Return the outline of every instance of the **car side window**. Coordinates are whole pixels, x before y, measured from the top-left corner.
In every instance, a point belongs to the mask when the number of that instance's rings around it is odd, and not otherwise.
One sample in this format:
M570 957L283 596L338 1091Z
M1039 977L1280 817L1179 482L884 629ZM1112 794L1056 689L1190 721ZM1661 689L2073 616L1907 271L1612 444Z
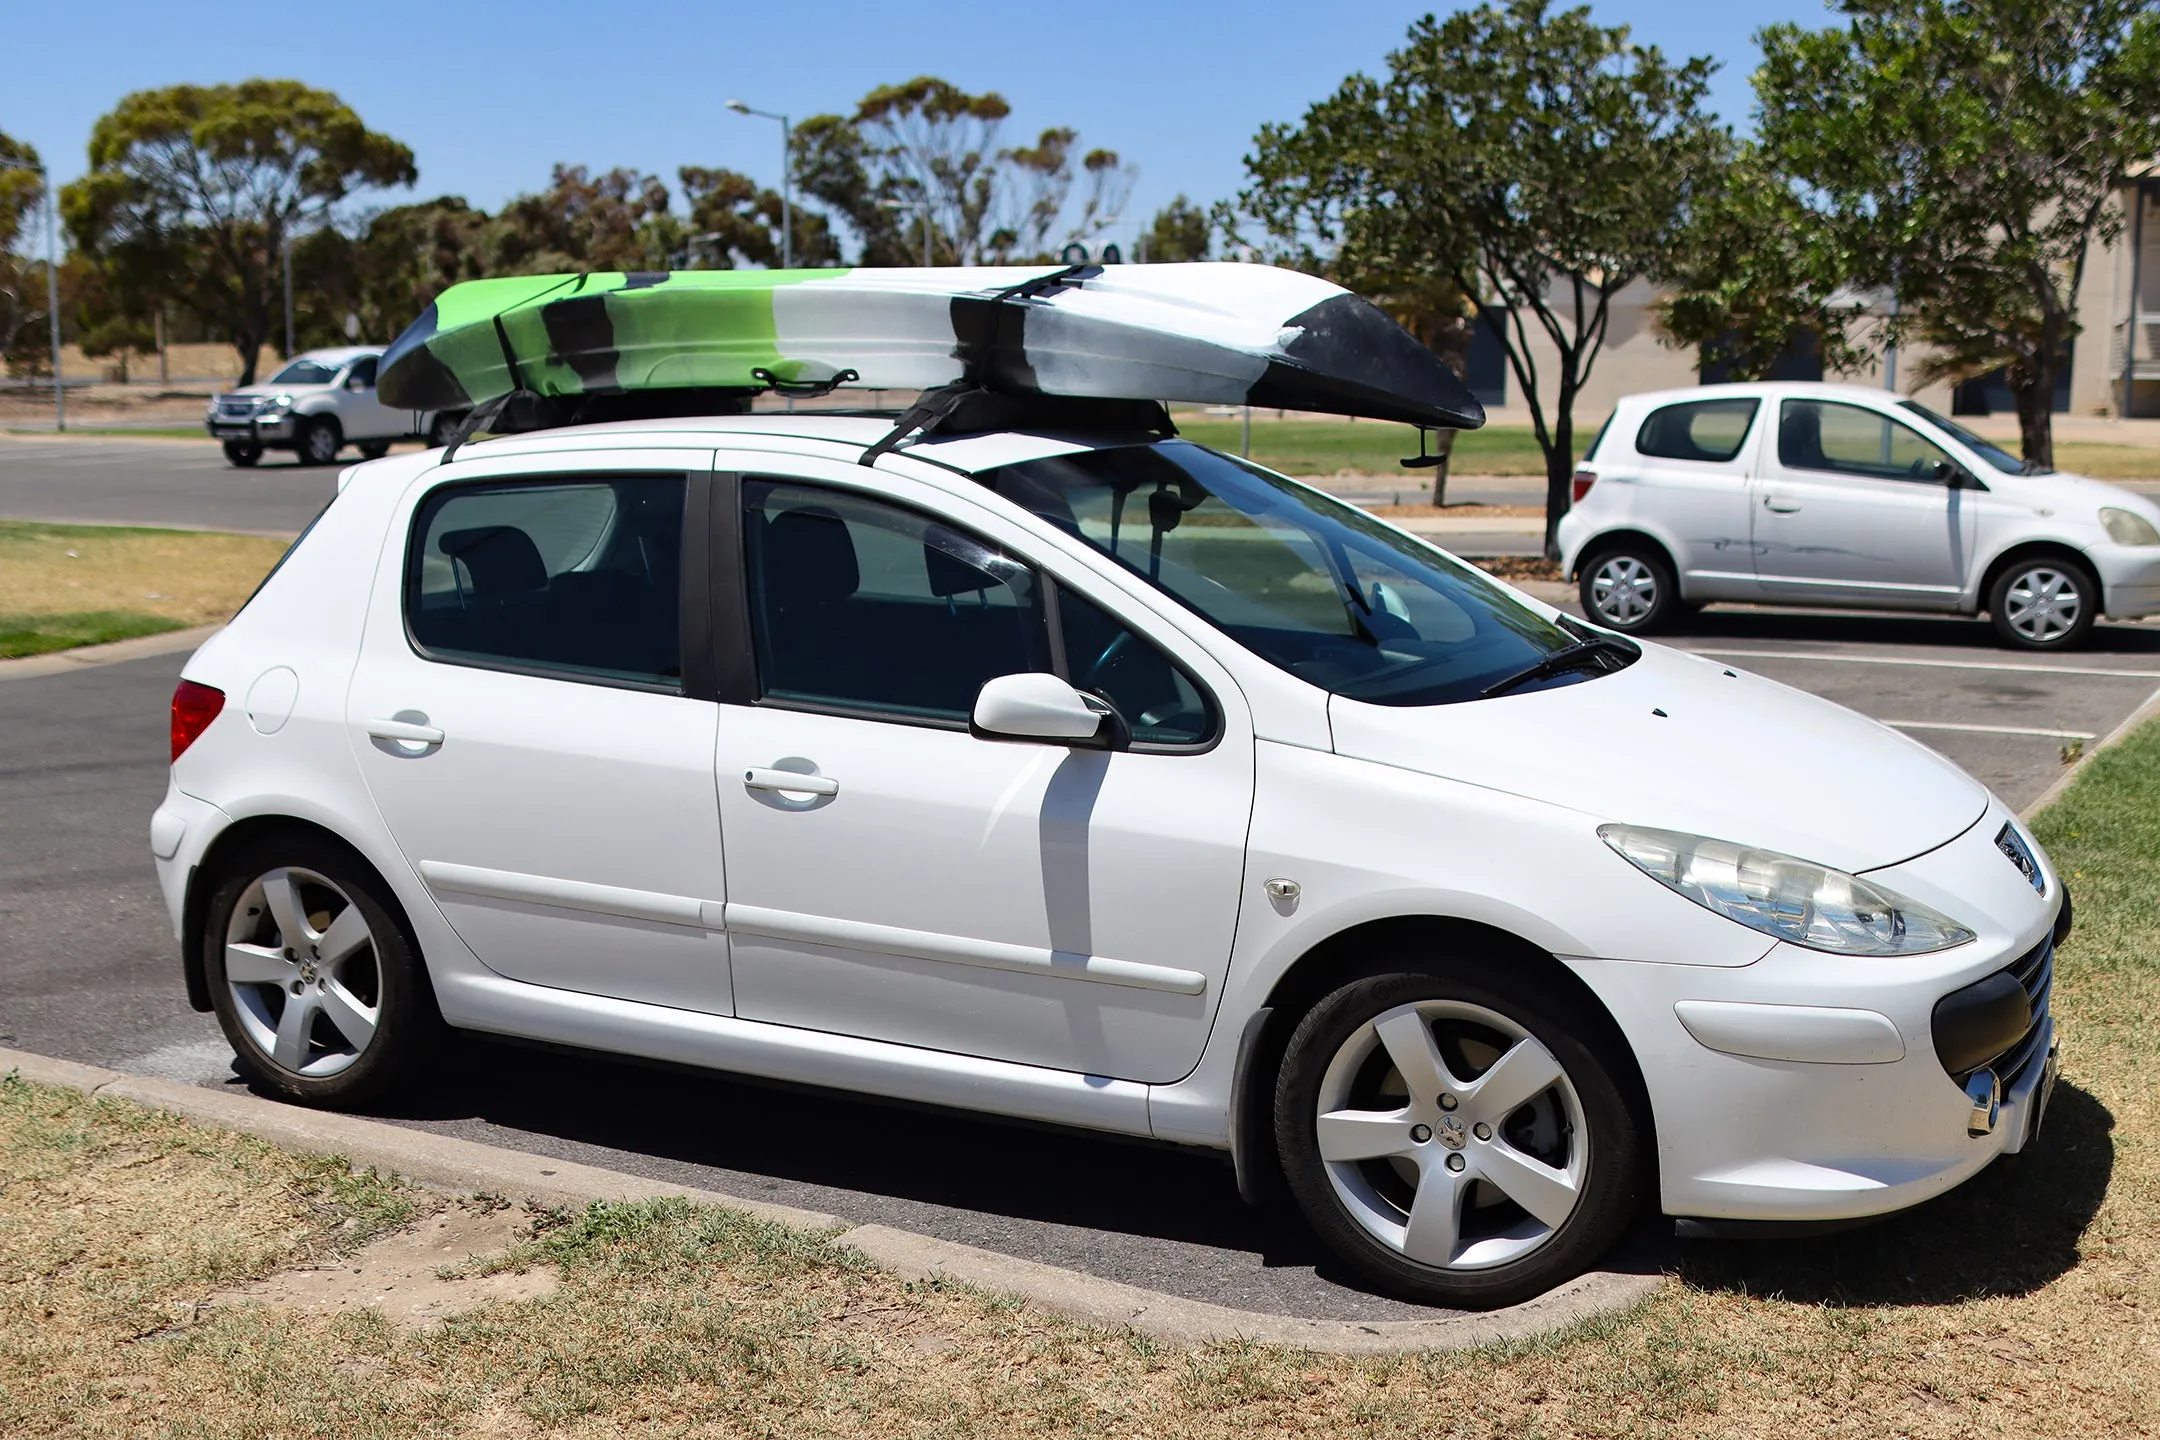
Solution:
M1072 685L1106 701L1127 721L1135 748L1188 748L1207 744L1215 737L1217 718L1206 692L1168 656L1094 603L1066 586L1058 585L1056 600L1064 656Z
M414 520L406 575L406 618L411 640L429 658L599 682L680 689L680 588L685 476L546 478L443 487L425 498Z
M772 701L952 727L965 726L983 683L1002 675L1052 669L1037 576L1030 567L984 542L921 513L847 491L774 480L746 479L743 485L745 583L761 697Z
M1645 419L1637 433L1636 448L1640 454L1652 457L1722 464L1737 457L1760 405L1756 398L1728 398L1670 404L1654 410Z
M365 388L375 387L379 361L377 357L365 357L355 362L347 376L347 385L357 384Z
M1950 461L1947 453L1900 422L1866 407L1836 402L1788 399L1782 403L1778 439L1779 462L1788 469L1817 470L1869 478L1937 483L1937 465Z

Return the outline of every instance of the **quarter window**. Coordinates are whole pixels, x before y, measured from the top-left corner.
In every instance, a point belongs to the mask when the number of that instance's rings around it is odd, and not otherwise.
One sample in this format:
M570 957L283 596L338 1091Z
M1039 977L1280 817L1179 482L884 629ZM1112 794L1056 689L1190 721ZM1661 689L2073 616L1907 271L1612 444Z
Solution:
M407 621L415 644L432 658L557 674L569 678L679 688L680 579L685 481L680 475L530 481L444 488L426 499L416 519L406 581Z
M1760 404L1757 399L1732 398L1671 404L1655 410L1645 419L1637 435L1636 448L1640 454L1651 457L1712 463L1728 463L1739 453Z
M1214 736L1215 718L1203 690L1165 654L1082 595L1060 585L1057 596L1061 638L1072 685L1109 703L1127 721L1135 746L1146 748L1179 748L1203 745Z
M1787 469L1818 470L1870 478L1934 483L1939 479L1936 467L1950 459L1944 451L1908 427L1874 410L1851 404L1805 400L1787 400L1782 403L1778 441L1779 461Z

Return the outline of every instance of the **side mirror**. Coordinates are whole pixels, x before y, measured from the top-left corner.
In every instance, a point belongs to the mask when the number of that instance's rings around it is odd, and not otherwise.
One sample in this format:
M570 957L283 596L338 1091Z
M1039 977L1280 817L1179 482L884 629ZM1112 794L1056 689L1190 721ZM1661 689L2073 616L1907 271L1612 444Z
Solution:
M372 388L365 380L358 377L354 377L347 380L344 387L346 390L357 393L365 391Z
M1949 461L1939 461L1935 464L1933 473L1936 480L1952 490L1980 488L1973 477L1961 467Z
M1112 710L1055 676L1043 673L1023 673L994 677L981 688L971 716L970 730L978 739L1040 741L1117 748L1126 728Z

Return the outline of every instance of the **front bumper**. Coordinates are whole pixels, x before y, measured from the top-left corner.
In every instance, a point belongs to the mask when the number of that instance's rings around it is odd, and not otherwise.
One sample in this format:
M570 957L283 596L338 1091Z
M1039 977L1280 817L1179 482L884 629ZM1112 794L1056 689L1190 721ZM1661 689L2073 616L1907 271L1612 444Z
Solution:
M1606 1003L1633 1044L1655 1115L1662 1209L1669 1215L1740 1221L1821 1222L1862 1218L1904 1209L1955 1187L1998 1156L2022 1150L2037 1129L2055 1070L2055 1024L2046 1004L2051 973L2040 975L2030 1023L2000 1064L1993 1126L1976 1130L1974 1099L1937 1054L1935 1009L1943 998L2019 965L2049 958L2064 900L2061 883L2041 856L2046 891L2037 892L1995 846L1994 837L2010 817L1998 802L1973 828L1936 851L1870 874L1893 888L1957 917L1975 929L1978 938L1949 952L1901 959L1840 958L1781 944L1754 965L1730 968L1597 960L1568 961Z
M294 419L289 411L273 416L258 416L243 421L215 416L206 418L205 427L208 434L222 441L241 441L259 444L291 440L294 432Z
M2160 613L2160 548L2123 546L2104 544L2090 547L2088 553L2099 572L2103 589L2103 613L2110 617L2125 619Z

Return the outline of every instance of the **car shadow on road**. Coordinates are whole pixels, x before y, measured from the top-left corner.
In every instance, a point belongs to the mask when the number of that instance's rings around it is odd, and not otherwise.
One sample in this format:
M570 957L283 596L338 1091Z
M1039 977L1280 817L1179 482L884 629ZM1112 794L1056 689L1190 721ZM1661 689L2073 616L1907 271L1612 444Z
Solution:
M2042 1134L2021 1154L1998 1160L1961 1187L1922 1206L1862 1229L1795 1240L1675 1241L1672 1269L1695 1287L1835 1306L1937 1305L2034 1292L2077 1265L2079 1240L2102 1204L2113 1170L2112 1113L2093 1095L2065 1081L2057 1085Z
M2095 626L2082 649L2044 654L2013 650L1999 644L1986 618L1956 616L1715 606L1676 621L1658 640L1684 646L1710 641L1851 642L1991 651L2007 664L2080 664L2079 656L2160 655L2160 626L2102 623Z

